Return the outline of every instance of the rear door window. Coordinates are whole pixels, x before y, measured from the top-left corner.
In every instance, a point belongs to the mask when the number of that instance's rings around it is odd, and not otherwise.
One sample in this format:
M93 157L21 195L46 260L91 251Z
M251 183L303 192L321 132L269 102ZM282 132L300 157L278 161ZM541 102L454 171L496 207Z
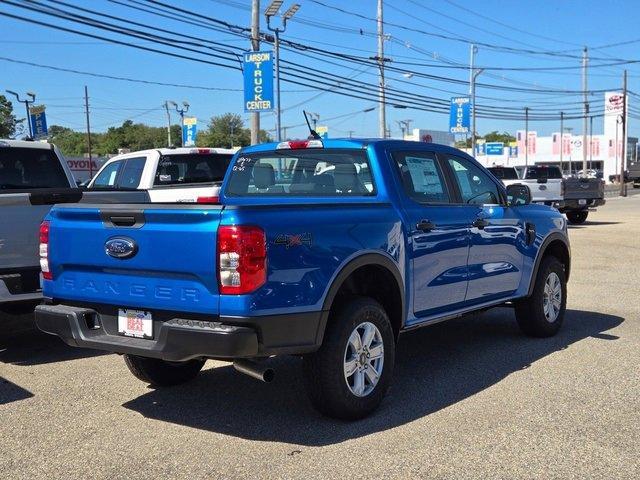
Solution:
M119 160L113 162L106 165L100 173L96 176L95 180L92 185L92 188L115 188L116 184L117 177L120 170L124 164L124 160Z
M394 152L393 157L397 164L404 189L407 195L415 201L421 203L449 203L450 197L444 180L444 176L436 157L435 154L428 152L416 152L412 153L402 152Z
M368 196L375 194L375 188L367 156L364 151L352 149L309 149L263 152L241 155L232 167L225 193L228 196L304 196L325 197Z
M51 149L33 148L1 147L0 152L0 191L18 190L44 188L70 188L69 182L57 155Z
M136 158L131 158L127 159L125 164L122 168L122 171L117 181L118 188L136 189L139 185L146 161L146 157L138 157Z
M154 181L154 185L159 186L164 186L222 182L232 158L232 154L202 153L194 153L190 154L174 154L164 155L160 158Z

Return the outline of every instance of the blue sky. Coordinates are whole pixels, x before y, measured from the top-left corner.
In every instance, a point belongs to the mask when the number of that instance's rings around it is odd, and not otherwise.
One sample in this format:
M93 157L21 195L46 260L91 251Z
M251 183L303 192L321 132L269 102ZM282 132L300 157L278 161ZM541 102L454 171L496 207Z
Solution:
M21 61L114 76L225 89L207 90L140 84L56 71L0 60L0 89L37 92L37 101L47 104L48 123L84 129L83 94L84 84L89 88L93 130L103 131L128 119L154 125L164 125L167 117L161 106L165 100L190 101L190 113L198 117L201 129L210 116L234 111L247 118L242 109L242 79L241 72L107 43L0 16L1 57ZM385 54L395 67L467 82L468 69L443 67L469 65L469 40L503 47L579 55L583 44L590 48L591 63L608 63L609 58L640 60L640 35L635 33L640 11L640 1L482 1L388 0L384 8L389 38ZM365 57L376 54L375 23L360 16L375 18L375 0L355 0L350 2L297 0L302 6L282 37L304 44ZM582 89L579 68L549 72L487 70L478 77L478 83L545 91L514 92L478 86L479 105L520 108L529 105L533 113L579 108L580 95L548 92ZM320 114L319 124L328 124L331 136L347 136L350 130L357 136L377 135L377 112L361 112L375 104L375 99L366 100L315 91L311 87L282 83L282 122L291 137L305 136L301 108ZM223 33L176 19L165 19L121 5L126 2L65 0L69 3L153 26L158 33L170 30L236 47L249 48L248 41L230 33ZM519 52L509 53L480 45L476 58L477 65L493 68L579 67L579 59ZM332 60L330 65L304 52L282 51L282 58L303 68L315 68L371 84L372 92L377 84L377 69L352 62ZM387 81L389 88L445 100L468 91L468 86L388 72ZM172 1L181 8L243 26L250 22L250 0ZM387 108L387 123L396 136L399 132L398 120L412 119L412 127L446 130L449 115L409 109ZM620 89L623 66L592 68L589 75L589 89ZM0 3L0 11L85 31L100 33L90 28ZM524 121L478 118L478 132L524 129ZM630 90L640 92L640 64L628 65ZM558 122L530 122L530 129L545 135L560 128ZM263 114L262 128L274 128L274 114ZM602 109L604 94L591 96L592 109ZM415 32L411 28L465 40L455 41ZM633 117L629 124L629 133L636 136L640 132ZM154 47L152 42L126 39L126 43ZM581 120L565 122L577 132L581 131ZM629 43L602 50L596 47L620 42ZM594 134L601 131L601 119L594 119ZM347 9L351 14L335 10L321 4ZM113 38L124 39L117 34L102 33ZM638 100L630 98L632 109ZM323 120L345 115L333 121ZM269 2L261 1L263 10Z

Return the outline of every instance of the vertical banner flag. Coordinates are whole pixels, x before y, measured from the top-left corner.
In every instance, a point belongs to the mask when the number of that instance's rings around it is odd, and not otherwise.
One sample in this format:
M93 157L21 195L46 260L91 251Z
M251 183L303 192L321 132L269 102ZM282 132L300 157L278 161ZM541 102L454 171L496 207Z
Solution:
M516 141L513 141L509 142L509 158L517 158L518 154L518 148L517 143Z
M244 78L244 112L253 112L270 111L274 109L273 56L273 52L246 52L244 55L243 70Z
M486 155L486 143L484 139L478 139L476 143L476 150L475 155L479 156L483 156Z
M449 131L453 134L465 134L469 133L470 127L470 118L471 104L470 97L451 97Z
M191 147L196 145L197 133L197 117L184 117L183 121L182 132L182 145L185 147Z
M32 130L34 139L47 138L48 132L45 111L45 105L39 105L30 107L29 112L31 128Z

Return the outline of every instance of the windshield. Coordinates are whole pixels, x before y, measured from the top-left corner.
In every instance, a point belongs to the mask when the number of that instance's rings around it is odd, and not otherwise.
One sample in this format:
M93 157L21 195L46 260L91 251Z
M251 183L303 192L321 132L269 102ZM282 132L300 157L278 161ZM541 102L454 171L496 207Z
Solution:
M512 180L519 179L515 168L492 167L487 169L497 178L503 180Z
M365 196L374 194L374 187L366 153L360 150L334 149L302 149L271 152L264 152L243 155L238 158L232 168L225 195L230 196L314 196L318 197Z
M70 188L69 182L61 165L60 160L52 150L37 148L21 148L9 147L0 149L0 190L19 190L43 188Z
M554 166L549 167L545 166L536 166L532 167L527 168L525 179L536 179L540 178L557 179L562 179L562 175L559 168Z
M189 184L208 183L222 182L232 157L231 154L207 154L194 153L192 154L177 154L163 155L160 159L154 181L154 185L159 186Z

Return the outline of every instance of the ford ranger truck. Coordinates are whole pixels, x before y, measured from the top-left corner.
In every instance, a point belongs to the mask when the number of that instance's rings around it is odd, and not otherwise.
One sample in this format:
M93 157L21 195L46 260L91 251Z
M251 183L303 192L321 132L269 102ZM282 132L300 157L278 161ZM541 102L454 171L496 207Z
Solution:
M506 188L471 157L456 149L435 144L392 140L315 139L245 147L234 158L223 183L219 205L194 204L102 205L60 205L53 208L42 225L40 236L45 292L50 304L37 307L35 320L41 330L60 336L68 344L120 353L134 376L157 387L182 383L196 376L207 359L229 360L240 371L266 381L274 377L267 358L276 355L302 356L306 388L314 406L325 415L348 419L363 418L379 405L392 380L398 336L414 329L492 307L507 305L514 308L517 322L526 334L539 337L554 336L563 322L570 269L570 254L566 220L556 209L530 203L529 187L519 184Z

